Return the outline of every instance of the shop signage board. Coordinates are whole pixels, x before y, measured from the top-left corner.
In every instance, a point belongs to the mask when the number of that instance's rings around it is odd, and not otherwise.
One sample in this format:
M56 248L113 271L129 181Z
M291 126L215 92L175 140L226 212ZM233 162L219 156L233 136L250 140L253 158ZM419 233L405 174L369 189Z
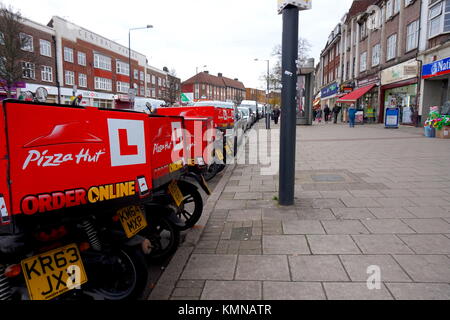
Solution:
M337 94L339 90L339 87L337 83L334 83L330 85L321 90L321 95L322 99L333 95Z
M419 68L419 62L414 59L405 62L397 65L382 71L381 74L381 84L386 85L414 78L418 76Z
M284 8L289 5L292 5L298 7L299 10L310 10L312 7L312 0L278 0L278 13L281 13Z
M357 81L357 88L360 88L365 87L369 85L374 84L379 85L380 79L377 74L374 76L368 77Z
M387 128L391 128L395 129L399 128L400 118L400 112L399 108L388 108L386 109L385 122L385 127Z
M429 64L423 65L422 70L422 78L425 79L431 78L437 76L448 74L450 73L450 58L445 58L447 59L440 60Z

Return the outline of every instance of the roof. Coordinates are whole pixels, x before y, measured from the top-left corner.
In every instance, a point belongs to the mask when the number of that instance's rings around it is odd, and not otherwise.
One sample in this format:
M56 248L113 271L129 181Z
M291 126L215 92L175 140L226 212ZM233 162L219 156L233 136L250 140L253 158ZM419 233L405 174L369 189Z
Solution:
M379 2L379 0L354 0L350 9L349 10L347 17L347 22L360 13L366 11L369 6Z
M233 80L229 78L225 77L221 77L215 76L205 72L202 72L198 74L187 80L182 83L183 85L199 83L211 84L220 87L229 87L238 89L245 90L245 87L243 83L237 80Z

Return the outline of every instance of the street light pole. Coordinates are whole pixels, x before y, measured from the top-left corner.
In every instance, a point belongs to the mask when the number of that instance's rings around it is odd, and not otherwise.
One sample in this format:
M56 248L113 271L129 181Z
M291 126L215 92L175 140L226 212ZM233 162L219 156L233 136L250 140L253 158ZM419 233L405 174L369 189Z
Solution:
M131 31L136 30L149 29L154 27L151 25L147 25L146 27L134 28L129 29L129 48L128 46L129 52L129 81L130 89L132 89L132 76L131 59Z

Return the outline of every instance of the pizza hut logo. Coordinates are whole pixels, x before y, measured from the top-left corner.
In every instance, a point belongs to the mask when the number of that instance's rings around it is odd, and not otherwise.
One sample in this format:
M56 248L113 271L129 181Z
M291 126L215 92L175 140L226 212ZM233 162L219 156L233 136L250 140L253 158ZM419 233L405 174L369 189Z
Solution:
M7 223L11 220L9 220L9 215L3 195L0 195L0 219L2 223Z
M114 167L136 165L146 163L146 153L145 138L144 121L138 120L108 119L108 125L111 156L111 166Z

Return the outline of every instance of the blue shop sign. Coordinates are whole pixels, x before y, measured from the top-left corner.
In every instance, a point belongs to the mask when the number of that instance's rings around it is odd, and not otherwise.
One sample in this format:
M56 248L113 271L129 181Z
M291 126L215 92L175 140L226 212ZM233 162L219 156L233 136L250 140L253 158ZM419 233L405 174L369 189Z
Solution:
M450 73L450 58L447 58L442 60L436 61L432 63L424 65L422 69L422 79L426 79L441 75L448 74Z
M326 97L331 96L338 93L339 89L339 87L337 83L334 83L321 90L321 95L322 99Z

